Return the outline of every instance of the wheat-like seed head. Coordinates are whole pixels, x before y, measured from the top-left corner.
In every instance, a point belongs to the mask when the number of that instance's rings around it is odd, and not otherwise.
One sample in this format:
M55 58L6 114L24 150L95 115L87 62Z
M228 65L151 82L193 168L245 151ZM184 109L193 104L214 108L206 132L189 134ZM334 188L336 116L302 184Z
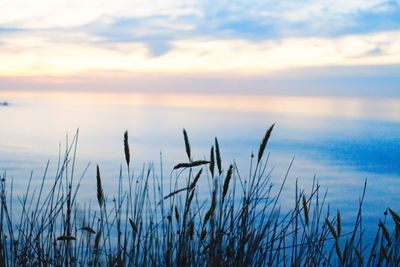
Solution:
M211 174L212 178L214 175L214 171L215 161L214 152L214 148L212 145L210 152L210 163L209 167Z
M271 133L275 125L276 124L272 124L268 130L267 130L265 135L260 145L258 155L258 161L259 163L262 157L266 146L269 139L271 135Z
M128 133L129 132L125 131L124 136L124 149L126 162L129 167L130 161L130 153L128 139Z
M227 175L224 182L223 189L223 202L228 191L229 185L232 175L233 169L233 165L231 164L228 170Z
M191 151L190 144L189 142L187 133L185 129L183 129L183 133L184 137L185 147L186 151L189 161L191 160Z
M97 198L100 208L103 206L104 198L104 194L103 192L101 180L99 167L97 164L97 173L96 177L97 183Z
M222 173L222 167L220 151L218 141L216 137L215 138L215 149L217 162L218 172L219 170L219 175L223 174Z

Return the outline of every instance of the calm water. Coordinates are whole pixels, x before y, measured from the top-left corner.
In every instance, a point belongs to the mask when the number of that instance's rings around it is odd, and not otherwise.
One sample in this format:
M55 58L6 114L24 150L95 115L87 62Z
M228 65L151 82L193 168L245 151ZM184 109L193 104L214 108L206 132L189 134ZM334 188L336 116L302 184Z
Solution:
M183 126L187 130L195 159L207 158L215 136L219 139L225 168L235 159L243 176L248 173L251 152L257 153L259 144L267 128L276 121L276 126L267 149L270 154L269 168L273 168L272 181L276 184L280 183L291 160L295 156L294 164L289 176L282 202L282 206L293 204L294 187L297 177L301 187L309 193L314 174L324 190L328 189L328 201L335 212L338 207L345 216L345 222L353 221L365 178L369 180L364 208L365 221L374 228L386 207L390 206L398 210L400 182L400 99L372 99L344 98L252 96L196 95L88 94L21 93L1 92L0 101L9 101L9 106L0 106L0 172L7 171L7 176L14 179L14 189L17 194L25 190L27 180L32 169L35 184L39 183L47 161L50 160L50 174L55 171L60 146L64 149L67 134L71 140L77 128L80 128L77 156L77 175L82 172L87 163L92 163L83 181L80 197L95 200L95 164L100 164L106 193L111 194L119 173L120 164L124 162L122 140L124 131L128 130L134 167L140 171L145 163L154 162L156 171L160 171L160 152L162 152L164 176L168 177L174 164L187 160L182 135Z

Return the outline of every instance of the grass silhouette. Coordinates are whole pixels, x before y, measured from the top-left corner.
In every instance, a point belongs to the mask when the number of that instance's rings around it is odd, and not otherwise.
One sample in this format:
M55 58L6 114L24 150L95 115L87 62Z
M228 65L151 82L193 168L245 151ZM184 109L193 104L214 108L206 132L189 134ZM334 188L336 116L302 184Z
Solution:
M26 192L19 199L20 208L13 207L12 183L8 183L6 175L1 175L0 248L0 261L3 266L205 266L400 266L400 218L393 210L388 209L376 232L374 243L366 243L362 223L362 205L365 193L365 184L352 230L343 233L340 212L332 214L325 207L326 192L322 194L319 184L314 180L309 196L296 185L294 206L284 213L280 209L280 199L291 165L278 190L274 195L270 181L271 174L267 169L269 155L265 152L274 124L266 132L258 151L256 162L251 158L251 171L247 177L241 176L235 163L230 164L226 170L222 167L220 150L217 138L211 148L209 160L196 160L192 158L191 149L187 132L183 130L185 149L189 161L176 164L167 182L162 175L157 175L152 165L138 175L134 175L127 131L123 139L127 173L125 177L121 169L118 179L116 196L110 199L104 196L107 190L102 187L101 166L96 167L96 185L97 205L93 207L85 202L82 216L77 214L81 206L76 197L87 167L77 182L74 178L74 170L78 131L59 163L57 172L50 188L45 187L48 164L38 191L31 188L32 175L29 180ZM209 182L209 198L204 200L199 195L199 182L203 179ZM387 226L390 220L393 230Z

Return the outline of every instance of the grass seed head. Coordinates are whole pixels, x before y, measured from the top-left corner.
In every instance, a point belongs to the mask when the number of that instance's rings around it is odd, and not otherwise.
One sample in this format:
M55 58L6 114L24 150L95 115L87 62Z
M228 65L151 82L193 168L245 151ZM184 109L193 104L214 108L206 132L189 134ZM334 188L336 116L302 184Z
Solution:
M325 221L328 226L329 229L331 233L335 240L336 242L338 238L338 236L334 228L328 219L328 218L325 217Z
M96 234L96 232L90 227L84 227L80 228L80 230L84 230L92 234Z
M262 157L266 146L271 135L271 133L273 129L275 124L272 124L268 130L267 130L265 135L260 145L258 155L258 163L259 163Z
M97 183L97 198L100 208L103 206L104 198L104 194L103 192L101 180L99 167L97 164L97 173L96 177Z
M196 175L192 183L190 184L189 189L192 190L194 189L201 175L203 169L200 169L198 173Z
M179 213L177 206L175 206L175 217L177 222L179 223L180 219L179 221L180 218Z
M303 194L302 198L302 202L304 214L305 220L306 225L308 225L309 219L309 215L308 211L306 198L304 194Z
M193 240L194 230L194 225L193 221L190 221L189 226L188 233L191 240Z
M129 168L130 160L130 153L128 139L128 131L125 131L124 136L124 149L126 162Z
M132 219L130 217L129 220L131 227L134 232L137 232L138 230L137 226L136 225Z
M203 160L197 160L199 161L194 161L187 163L180 163L174 166L174 170L182 168L186 168L195 167L203 165L210 163L209 161Z
M223 174L222 173L222 165L220 151L218 141L216 137L215 138L215 149L217 162L218 172L219 170L219 175Z
M183 133L185 145L186 153L190 162L191 159L191 151L190 144L189 142L187 133L185 129L183 129Z
M211 174L212 178L214 175L215 159L214 152L214 148L212 145L210 152L210 163L209 167Z
M337 217L336 215L337 219L336 217L337 225L336 223L337 229L337 235L340 236L341 232L341 219L339 210L337 210Z
M223 200L224 200L226 195L228 191L230 181L232 176L233 170L233 165L231 164L228 170L227 175L224 182L223 189Z
M389 212L391 213L393 221L397 224L400 224L400 216L393 211L393 210L389 208Z
M94 250L97 251L98 251L99 243L100 243L101 231L99 231L96 235L95 239Z

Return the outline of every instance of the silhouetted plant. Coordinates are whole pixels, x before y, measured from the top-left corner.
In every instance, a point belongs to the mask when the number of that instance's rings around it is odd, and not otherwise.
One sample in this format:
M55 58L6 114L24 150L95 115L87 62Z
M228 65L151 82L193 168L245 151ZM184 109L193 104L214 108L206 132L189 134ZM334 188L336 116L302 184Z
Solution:
M118 194L110 200L106 197L108 189L102 186L99 165L95 175L97 186L96 193L99 206L95 208L85 206L82 216L77 216L78 205L76 196L87 167L78 181L74 183L74 166L78 132L66 151L51 188L44 188L48 164L38 194L31 191L31 175L25 194L20 198L18 214L13 213L12 183L8 186L6 174L1 175L0 192L1 203L0 218L0 261L2 266L64 265L79 266L318 266L375 266L379 265L400 266L399 240L400 234L400 217L390 208L379 225L374 242L370 244L365 243L362 227L362 207L366 184L361 196L357 216L351 231L343 232L340 211L333 217L325 207L326 192L321 194L319 184L314 180L308 197L296 184L294 207L283 213L280 209L279 200L292 165L292 161L277 193L273 194L267 162L269 155L265 156L265 151L273 129L273 124L266 132L259 148L257 161L247 177L241 176L235 163L223 170L220 149L217 138L211 148L209 160L194 160L187 133L183 130L185 148L188 161L176 164L168 181L164 181L162 175L157 175L152 164L137 176L133 175L131 156L128 140L128 131L124 135L124 149L127 171L125 177L121 168L118 180ZM198 189L202 179L207 179L210 185L209 196L204 201L199 192L205 192L205 188ZM395 225L393 230L386 225L387 213ZM216 163L218 172L213 172Z

